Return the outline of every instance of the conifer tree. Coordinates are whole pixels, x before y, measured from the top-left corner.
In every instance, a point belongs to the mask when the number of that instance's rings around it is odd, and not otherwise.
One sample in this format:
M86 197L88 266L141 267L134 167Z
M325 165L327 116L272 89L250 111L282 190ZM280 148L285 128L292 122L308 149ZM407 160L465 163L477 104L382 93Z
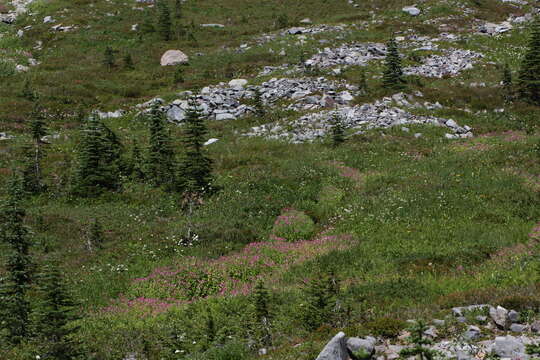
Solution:
M119 180L120 170L120 145L114 133L99 120L94 113L87 121L81 132L81 140L77 151L78 163L75 172L72 187L72 192L76 195L86 197L96 196L105 190L114 190L118 188L120 184Z
M107 46L104 52L103 63L103 65L107 67L109 70L115 67L116 65L115 53L113 49L109 46Z
M513 93L513 85L512 72L507 62L504 66L502 76L502 84L503 98L505 102L506 103L511 102L513 99L514 94Z
M437 354L437 352L427 347L427 345L431 345L433 341L426 337L425 332L429 327L422 321L417 321L409 330L411 335L408 338L409 342L414 345L413 347L404 349L400 351L400 355L404 358L416 357L420 360L432 360Z
M136 143L132 148L130 159L130 173L132 177L137 180L144 180L145 176L143 168L144 161L139 147Z
M358 85L359 89L364 95L368 93L368 88L366 71L364 70L363 70L360 75L359 83Z
M342 119L339 113L336 112L333 116L332 123L332 144L335 148L336 147L340 145L344 142L345 142L345 131Z
M175 170L176 164L175 154L171 144L170 136L166 128L164 114L157 105L152 108L149 117L149 125L150 135L148 151L146 174L148 178L154 186L168 185L170 187L176 184Z
M180 65L175 69L173 81L173 85L177 85L183 83L184 83L185 79L184 78L184 70L182 66Z
M101 225L98 219L93 219L88 228L86 236L87 244L86 244L88 251L92 251L97 248L101 248L103 244L104 240L103 230Z
M183 16L182 0L175 0L175 18L178 19L182 18Z
M37 337L42 345L42 351L46 354L44 358L58 360L71 360L76 358L80 353L77 342L73 339L73 335L77 332L77 327L73 326L73 321L77 319L75 312L75 304L70 295L63 280L60 272L56 266L52 265L46 265L39 277L38 287L41 298L35 314L35 330Z
M398 51L398 47L395 39L393 37L387 44L387 54L385 60L385 67L383 75L383 87L388 89L395 90L402 90L405 86L405 82L403 78L403 72L401 63L401 59Z
M41 163L43 156L42 147L44 143L42 139L47 133L47 128L43 111L39 104L36 103L32 112L29 126L29 130L33 143L33 148L32 155L28 154L29 156L27 167L24 171L23 187L26 192L33 193L37 193L43 190Z
M254 98L254 102L255 114L260 117L264 116L266 112L262 98L262 95L259 89L255 90Z
M9 343L18 344L25 340L29 332L29 320L30 306L27 297L27 293L31 283L32 262L30 252L31 243L28 231L24 224L26 212L21 203L23 195L20 178L16 177L10 181L8 198L3 205L0 212L0 242L6 245L5 262L6 275L0 280L0 336L5 338Z
M161 0L158 4L158 13L159 11L158 20L158 31L162 40L167 41L171 40L171 28L172 28L170 11L167 3L165 0Z
M540 105L540 17L534 21L532 25L530 39L528 44L528 48L523 59L519 73L519 79L518 83L519 89L519 94L521 99L532 104Z
M134 69L134 65L132 57L130 53L127 53L124 57L123 62L124 60L124 68L128 70L132 70Z
M200 107L194 99L190 99L189 109L187 111L182 141L185 154L180 166L180 175L182 179L184 192L203 195L212 191L212 160L208 158L204 149L205 136L208 131L201 113Z
M207 312L206 325L206 344L208 348L215 340L216 336L216 328L214 318L211 310L209 308Z
M21 92L21 96L26 99L30 101L36 101L38 97L38 96L32 85L31 81L27 78L24 83L23 88Z
M304 290L305 301L303 311L302 313L305 327L309 330L314 330L322 325L331 321L332 319L332 312L336 302L335 289L329 275L323 275L312 279Z
M256 330L256 334L260 341L262 345L266 346L271 345L270 321L269 302L269 293L267 289L266 289L262 280L259 280L256 285L254 291L253 299L255 310Z

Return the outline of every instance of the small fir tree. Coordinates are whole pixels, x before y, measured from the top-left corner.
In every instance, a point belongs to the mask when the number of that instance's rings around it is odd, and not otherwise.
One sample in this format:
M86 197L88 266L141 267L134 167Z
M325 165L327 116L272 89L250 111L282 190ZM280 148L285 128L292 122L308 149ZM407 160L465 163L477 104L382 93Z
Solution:
M209 348L216 338L216 328L214 318L211 310L209 308L207 312L206 325L206 347Z
M124 60L124 68L128 70L132 70L135 68L134 65L132 57L130 53L127 53L124 57L123 62Z
M396 90L402 90L405 86L405 82L403 78L403 72L401 63L401 59L399 54L396 40L393 37L387 44L387 54L385 60L385 67L383 75L383 87L387 89Z
M76 195L84 197L90 197L98 195L105 190L115 190L119 188L120 184L119 178L120 174L120 153L121 149L116 135L97 118L97 115L93 114L87 121L81 132L81 140L77 149L77 165L73 179L72 186L72 192Z
M182 139L183 147L185 151L184 157L180 165L180 175L182 179L184 192L203 195L212 191L212 162L204 150L205 137L208 131L201 113L200 107L194 99L190 99L189 107L186 116L184 132Z
M184 83L185 79L184 78L184 70L182 66L180 65L178 65L175 70L174 75L173 81L173 85L178 85Z
M420 360L432 360L437 354L437 352L426 347L434 342L425 335L425 331L428 330L428 326L422 321L417 321L409 330L411 335L408 337L408 341L414 346L404 349L400 351L400 355L404 358L416 357Z
M253 300L255 311L255 316L256 324L255 329L257 337L263 346L267 346L271 345L270 319L269 304L269 293L261 279L256 284L254 291Z
M170 11L167 3L165 0L161 0L158 4L158 31L162 40L167 41L171 40L171 28L172 28Z
M103 65L107 67L109 70L115 67L116 65L115 53L113 49L109 46L107 46L104 52L103 59Z
M183 16L183 4L182 6L183 1L181 0L175 0L175 18L177 19L181 19Z
M337 112L333 115L332 124L332 144L334 147L338 147L340 145L345 142L345 131L342 118L340 114Z
M540 16L532 24L530 39L528 44L528 48L523 59L519 73L518 85L520 98L527 102L536 105L540 105Z
M258 89L256 89L254 95L254 104L255 112L256 116L263 117L266 113L266 109L265 109L261 91Z
M360 77L358 85L360 92L365 95L366 94L368 93L368 87L366 71L364 70L362 70L360 74Z
M101 224L97 219L93 219L88 228L86 236L86 246L89 251L95 251L93 250L101 248L104 242L104 237L103 230Z
M77 319L75 312L75 304L70 295L63 280L60 272L56 266L52 265L46 265L39 277L39 281L38 285L41 298L35 314L36 324L35 329L37 337L40 341L45 358L59 360L71 360L77 358L80 352L77 342L73 338L77 331L77 327L73 325L73 321Z
M27 78L23 84L23 88L21 92L21 96L25 99L29 101L36 101L38 98L38 96L32 85L31 81Z
M176 157L171 144L170 136L166 128L164 114L157 105L152 108L149 117L149 124L150 136L146 170L146 174L148 178L154 186L160 186L165 185L169 187L174 186L176 182L175 170L176 166Z
M314 330L324 324L333 321L333 314L337 300L335 283L329 275L325 274L312 279L304 290L304 296L305 300L302 313L305 327L309 330Z
M42 174L41 163L43 156L43 152L42 147L45 142L41 139L48 134L43 109L36 103L32 112L28 130L31 136L33 143L33 150L32 161L29 163L30 167L25 171L26 175L24 181L24 190L31 193L37 193L43 191Z
M143 14L144 18L141 24L139 29L139 33L142 38L143 35L150 34L156 32L156 29L154 23L155 16L153 11L148 9L146 10L145 10Z
M132 177L133 178L137 180L143 180L145 177L144 173L143 168L144 161L139 147L136 143L132 148L130 159L130 173Z
M502 76L502 82L501 80L502 86L503 98L506 104L512 101L514 96L513 91L513 83L512 72L507 62L504 66Z
M29 320L30 306L27 295L32 279L32 261L30 253L31 242L28 229L24 225L26 212L22 205L23 192L20 177L14 177L10 182L8 190L8 197L0 210L0 242L7 247L4 255L6 272L0 280L0 320L0 335L11 344L18 344L25 340L29 333Z

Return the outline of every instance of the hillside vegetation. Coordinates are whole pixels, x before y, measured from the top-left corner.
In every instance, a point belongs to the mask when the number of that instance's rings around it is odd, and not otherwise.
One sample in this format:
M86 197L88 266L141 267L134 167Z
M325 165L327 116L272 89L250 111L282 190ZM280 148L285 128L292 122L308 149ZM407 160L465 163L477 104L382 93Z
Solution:
M533 64L531 85L539 86L540 42L535 57L524 62L533 34L536 1L466 0L423 0L415 5L421 13L415 17L402 9L413 4L403 0L203 0L169 1L170 40L163 39L163 2L124 0L35 0L12 24L0 23L0 196L3 200L0 281L0 359L230 359L314 360L330 338L340 331L356 336L396 337L407 325L406 320L444 317L452 307L486 303L523 305L536 320L540 302L538 243L540 239L540 102L522 91L523 64ZM29 234L16 234L29 241L29 277L21 288L29 307L28 330L22 340L8 336L14 295L6 290L13 263L13 235L19 216ZM403 65L403 84L383 86L389 78L387 41L396 38L397 61ZM46 301L49 287L57 277L74 303L56 308ZM161 67L161 55L172 48L189 55L188 64ZM159 106L139 105L159 97L167 110L189 105L185 119L172 119L169 113L161 115ZM37 156L43 173L38 185L25 182L20 195L13 179L32 177ZM51 308L68 313L65 338L47 337L47 332L65 325ZM99 182L81 170L96 155L101 170ZM0 12L7 13L17 4L0 0ZM241 88L227 84L234 79L248 80ZM89 141L92 132L100 139L94 149ZM36 135L36 118L47 130ZM58 348L78 350L62 355Z

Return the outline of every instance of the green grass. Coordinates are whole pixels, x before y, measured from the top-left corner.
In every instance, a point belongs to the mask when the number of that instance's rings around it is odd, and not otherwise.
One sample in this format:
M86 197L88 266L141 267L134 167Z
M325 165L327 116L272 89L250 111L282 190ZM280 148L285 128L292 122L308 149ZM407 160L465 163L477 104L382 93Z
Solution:
M454 7L426 1L422 16L413 19L400 12L406 1L364 1L356 11L344 1L251 1L190 2L185 5L183 24L194 22L196 42L182 38L163 43L152 33L139 40L130 25L143 22L146 11L132 10L137 3L59 0L38 2L32 9L38 16L21 18L17 26L33 26L19 39L11 27L1 26L0 46L9 57L23 62L22 50L30 51L42 63L25 74L12 74L0 67L0 128L17 138L0 143L0 183L4 184L29 140L24 130L31 104L18 95L28 77L50 113L52 131L63 135L46 147L45 171L49 192L27 200L27 223L34 233L36 262L59 258L81 313L79 336L87 359L121 359L132 351L154 359L252 359L245 346L254 336L253 305L248 286L260 277L270 290L273 344L267 359L313 359L326 341L340 329L353 336L392 332L408 318L441 315L451 306L480 302L501 303L508 293L537 297L535 262L524 249L540 216L538 185L540 163L533 149L540 135L521 132L517 119L540 114L538 108L517 103L507 107L508 117L493 111L502 106L499 90L500 64L508 62L516 71L526 35L518 30L497 38L472 35L467 41L441 44L441 48L454 47L480 51L487 56L473 69L450 79L423 79L410 85L410 91L422 90L425 101L442 103L444 108L433 112L415 110L473 126L476 139L453 141L444 140L445 128L410 126L409 134L397 129L375 130L351 137L343 146L332 148L328 141L298 145L238 136L252 126L298 115L274 109L263 118L248 117L230 122L209 122L210 136L221 140L209 147L220 191L197 208L190 219L181 208L181 196L128 180L120 191L89 200L73 198L67 192L80 125L73 116L79 106L111 110L132 105L158 95L172 101L180 91L256 74L262 66L297 62L301 52L316 53L319 39L331 40L322 47L357 41L385 42L393 31L410 29L431 37L440 31L425 20L459 14L454 24L471 24L472 15L461 15ZM305 330L302 323L305 282L331 272L341 280L341 299L349 310L313 333ZM239 54L232 50L264 33L276 31L276 16L287 12L291 27L307 16L317 24L364 24L347 34L320 34L300 47L290 35ZM144 149L148 140L146 124L132 114L107 122L128 150L136 143ZM276 240L275 221L287 209L297 209L307 230L294 243ZM172 86L173 69L159 68L159 56L168 48L182 48L192 59L185 70L186 83L177 88ZM517 11L495 0L475 5L471 1L460 2L488 21L500 21ZM370 93L355 100L361 105L389 94L380 89L381 62L372 62L366 67ZM119 61L124 53L132 54L136 70L106 69L100 64L105 46L116 48ZM86 232L93 219L98 219L105 230L104 248L89 252L85 245ZM78 30L55 34L41 18L50 14L64 25L77 24ZM37 355L31 345L14 350L0 349L0 357L23 359ZM206 344L206 319L210 310L215 318L217 333L214 343ZM358 82L360 69L353 66L334 78ZM190 247L178 244L190 227L199 237ZM181 127L170 126L175 148L180 151ZM225 29L199 29L200 23L224 23ZM405 64L414 64L413 50L405 50ZM469 87L471 82L486 82L487 88ZM43 41L43 51L32 50L37 40ZM368 23L374 10L381 23ZM219 290L222 282L230 286L222 297ZM287 49L287 56L269 55L282 49Z

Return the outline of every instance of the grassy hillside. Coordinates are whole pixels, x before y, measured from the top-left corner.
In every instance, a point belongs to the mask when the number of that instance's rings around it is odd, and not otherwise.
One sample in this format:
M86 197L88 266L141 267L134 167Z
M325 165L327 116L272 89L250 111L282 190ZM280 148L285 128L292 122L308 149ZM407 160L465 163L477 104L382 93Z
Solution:
M517 72L529 33L518 27L497 37L477 34L478 21L502 22L511 15L520 16L531 11L533 5L517 6L497 0L422 1L422 15L413 18L401 10L410 2L370 0L353 7L344 0L234 0L188 1L182 5L182 18L174 19L175 39L165 42L157 34L131 30L133 24L155 23L156 10L144 2L110 0L40 0L12 25L0 24L0 46L4 59L0 64L0 130L15 138L0 141L0 182L4 184L19 165L24 146L31 140L26 129L33 102L21 95L28 82L47 110L50 132L60 134L45 147L44 169L48 192L25 199L34 244L32 252L37 263L58 259L80 314L78 337L86 359L122 359L134 353L137 359L246 359L255 357L259 348L252 289L260 279L269 290L272 344L263 359L314 359L328 339L341 329L362 336L402 325L406 319L438 316L457 305L504 302L509 297L538 298L537 277L540 210L540 157L539 108L518 101L504 105L499 84L504 62ZM104 121L118 135L127 155L135 144L145 150L148 143L148 125L132 107L157 96L172 102L180 92L242 77L257 85L273 77L287 77L282 70L257 78L262 67L298 63L323 48L358 42L385 42L392 34L437 37L442 31L460 35L463 39L438 41L439 49L456 48L477 51L485 56L478 64L454 77L430 78L410 75L407 93L423 92L423 101L442 104L442 109L413 109L414 114L436 116L472 126L475 138L448 140L443 127L411 125L348 134L343 146L331 147L330 139L300 144L240 136L252 127L280 119L291 121L310 111L292 112L273 107L263 116L249 116L229 121L207 121L211 137L220 141L207 147L220 190L188 215L182 208L182 195L125 178L121 190L85 200L68 192L80 139L81 111L128 109L127 116ZM305 323L307 283L326 275L339 280L341 309L328 322L312 330ZM370 103L393 93L380 88L383 61L371 61L365 67L351 66L336 74L327 69L298 76L344 80L356 85L365 69L369 92L355 97L354 104ZM298 25L306 17L316 24L346 24L347 31L323 32L301 40L289 34L256 46L256 38ZM173 84L175 67L161 67L158 60L167 49L180 49L190 56L182 84ZM39 346L31 341L18 347L0 346L0 359L28 359L40 355ZM97 218L104 228L104 247L90 252L86 245L88 227ZM400 48L405 66L415 66L437 50L415 50L415 46ZM117 67L109 69L101 63L107 45L116 50ZM175 149L180 152L183 126L169 125ZM13 64L25 64L29 56L40 62L25 72L15 73ZM136 68L124 69L121 58L131 53ZM76 28L62 33L50 28L58 23ZM289 241L287 231L302 229L300 238ZM215 334L209 335L208 317L213 317ZM181 35L179 26L186 26L193 36ZM223 24L224 28L200 27L210 23ZM54 23L43 23L44 16L53 16ZM247 51L237 51L242 44L249 44ZM196 235L187 240L188 228Z

